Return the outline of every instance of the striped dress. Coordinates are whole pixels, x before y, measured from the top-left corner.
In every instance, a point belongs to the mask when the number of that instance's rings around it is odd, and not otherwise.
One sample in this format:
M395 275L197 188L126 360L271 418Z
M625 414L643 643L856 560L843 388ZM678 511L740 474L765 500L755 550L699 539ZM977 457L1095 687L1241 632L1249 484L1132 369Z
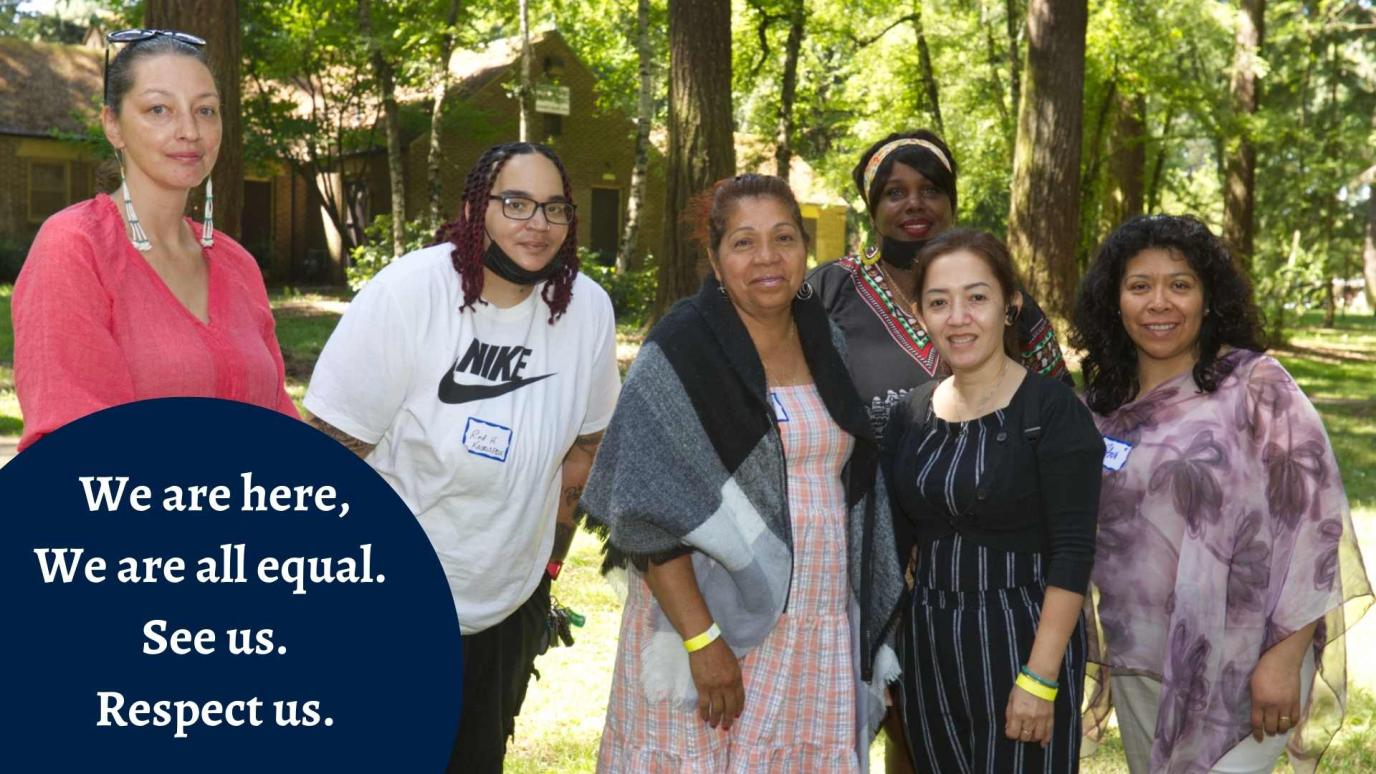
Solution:
M1062 686L1055 701L1052 740L1045 748L1005 737L1006 706L1018 673L1032 651L1045 588L1043 554L1001 551L980 546L956 533L920 545L914 594L900 634L904 717L916 770L941 774L1077 772L1080 741L1078 710L1082 697L1087 643L1083 618L1072 635L1057 680ZM916 451L923 460L916 481L897 482L898 487L915 487L922 500L941 518L954 521L967 517L985 473L986 449L1005 428L1004 410L967 422L947 422L931 415L931 429Z
M651 630L652 595L639 572L631 573L607 718L599 755L599 772L680 772L698 774L789 772L805 774L860 771L855 745L856 699L847 613L846 522L841 473L854 441L831 420L813 384L772 388L771 393L787 458L789 504L793 536L794 567L787 609L765 641L740 661L746 698L743 713L729 732L710 728L694 710L682 710L667 702L649 703L641 688L641 649Z

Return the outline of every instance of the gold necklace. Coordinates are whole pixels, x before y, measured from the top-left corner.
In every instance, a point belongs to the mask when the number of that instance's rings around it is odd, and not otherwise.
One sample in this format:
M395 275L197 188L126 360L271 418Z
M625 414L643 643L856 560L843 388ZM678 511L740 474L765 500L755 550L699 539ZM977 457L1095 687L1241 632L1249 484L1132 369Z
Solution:
M881 274L896 299L906 306L901 310L910 315L915 311L915 305L907 295L894 280L885 267L882 257L878 264Z

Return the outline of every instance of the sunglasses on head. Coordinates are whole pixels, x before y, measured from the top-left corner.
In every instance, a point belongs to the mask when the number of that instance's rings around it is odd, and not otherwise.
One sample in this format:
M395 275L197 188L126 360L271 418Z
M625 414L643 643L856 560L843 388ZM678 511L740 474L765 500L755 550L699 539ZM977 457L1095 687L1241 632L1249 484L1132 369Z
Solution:
M184 32L173 30L147 29L126 29L109 33L106 37L107 45L105 52L104 85L102 93L103 99L108 99L108 75L110 60L110 44L132 44L162 36L170 37L180 42L200 48L206 46L207 41L200 37Z

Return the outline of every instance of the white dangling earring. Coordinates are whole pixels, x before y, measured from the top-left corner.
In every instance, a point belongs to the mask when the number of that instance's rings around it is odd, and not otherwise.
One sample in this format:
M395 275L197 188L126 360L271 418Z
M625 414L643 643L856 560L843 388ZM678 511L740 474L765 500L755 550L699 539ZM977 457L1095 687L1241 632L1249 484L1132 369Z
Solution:
M142 227L134 209L128 187L121 155L117 151L116 156L120 166L121 180L121 187L126 216L129 224L131 242L136 249L141 252L148 252L153 248Z
M213 181L209 176L206 181L205 202L201 242L202 246L208 248L214 246L213 229Z

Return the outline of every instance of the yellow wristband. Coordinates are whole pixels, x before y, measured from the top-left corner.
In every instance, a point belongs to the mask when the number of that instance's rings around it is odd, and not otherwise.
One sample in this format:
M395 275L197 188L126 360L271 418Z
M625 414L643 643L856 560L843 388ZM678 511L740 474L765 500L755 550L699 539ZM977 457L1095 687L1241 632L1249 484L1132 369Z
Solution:
M1026 675L1020 674L1016 680L1015 685L1033 696L1053 703L1058 693L1057 689L1045 686L1038 683Z
M683 641L684 648L688 653L692 653L701 650L721 636L721 632L715 621L706 631L698 635Z

